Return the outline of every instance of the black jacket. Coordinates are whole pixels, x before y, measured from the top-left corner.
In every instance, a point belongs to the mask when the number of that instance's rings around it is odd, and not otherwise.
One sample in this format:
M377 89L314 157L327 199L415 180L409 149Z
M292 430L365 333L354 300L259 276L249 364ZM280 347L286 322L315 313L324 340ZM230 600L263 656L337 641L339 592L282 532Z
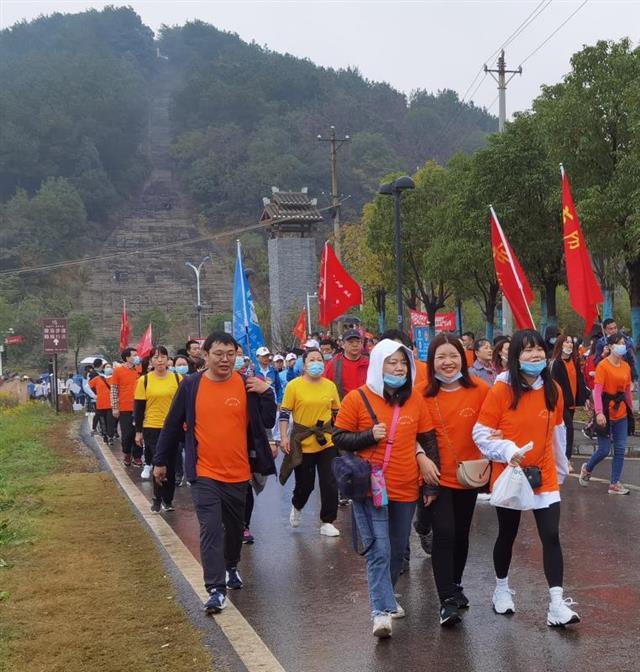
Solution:
M590 392L585 382L579 366L574 360L577 376L577 387L575 400L572 393L566 366L561 359L555 359L552 364L551 371L552 377L559 385L562 391L564 402L565 415L571 407L576 407L583 406L590 396Z
M185 475L188 481L192 482L196 480L197 446L195 435L196 411L196 398L203 371L184 377L175 396L159 438L153 462L157 466L166 466L170 460L175 460L179 442L183 440L183 427L186 423L184 431L185 457ZM266 430L274 427L277 408L273 388L262 394L247 393L249 423L247 429L247 442L251 472L266 476L277 473ZM211 409L214 414L217 409Z

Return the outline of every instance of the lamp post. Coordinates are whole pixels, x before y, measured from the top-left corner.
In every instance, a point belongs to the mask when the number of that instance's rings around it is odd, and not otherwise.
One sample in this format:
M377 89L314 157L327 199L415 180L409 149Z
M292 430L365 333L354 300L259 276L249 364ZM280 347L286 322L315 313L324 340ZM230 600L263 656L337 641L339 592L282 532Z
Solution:
M201 338L202 328L202 307L201 302L200 279L200 275L202 268L206 261L210 260L210 256L206 256L198 265L197 267L193 264L189 262L185 262L185 265L192 269L194 271L196 278L196 305L198 329L198 338Z
M395 234L396 280L397 320L399 330L404 331L404 319L402 289L402 269L401 246L401 221L400 198L403 191L415 188L415 182L408 176L404 176L398 178L392 182L380 185L378 193L382 195L394 196L395 214Z

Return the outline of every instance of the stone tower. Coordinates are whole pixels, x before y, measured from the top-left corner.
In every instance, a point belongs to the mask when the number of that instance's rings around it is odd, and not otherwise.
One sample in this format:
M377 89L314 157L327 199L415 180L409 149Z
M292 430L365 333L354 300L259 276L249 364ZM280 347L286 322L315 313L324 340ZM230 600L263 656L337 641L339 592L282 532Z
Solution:
M317 289L318 279L318 265L315 235L318 223L324 220L317 207L316 199L309 198L306 188L299 192L282 192L273 186L271 199L263 198L264 208L260 221L269 225L269 237L268 244L269 280L271 317L271 340L274 347L290 342L291 336L289 332L292 313L299 313L306 304L307 292L312 293Z

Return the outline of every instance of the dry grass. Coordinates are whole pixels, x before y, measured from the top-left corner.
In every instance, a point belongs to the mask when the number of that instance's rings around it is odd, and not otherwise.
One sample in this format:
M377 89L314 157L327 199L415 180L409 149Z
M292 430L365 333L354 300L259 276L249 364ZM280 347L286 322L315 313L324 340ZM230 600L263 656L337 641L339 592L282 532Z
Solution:
M175 601L175 590L165 574L159 553L108 474L95 472L93 459L82 454L68 437L68 420L56 420L42 407L8 418L0 416L0 460L7 457L5 437L12 434L11 424L18 421L25 436L36 430L43 439L27 436L29 458L41 458L47 467L25 476L10 468L22 487L16 489L4 473L0 484L0 503L11 500L13 511L4 540L0 539L0 587L0 670L8 672L148 672L166 668L175 672L212 670L211 657L202 642L201 636ZM39 421L41 413L46 416L45 429Z

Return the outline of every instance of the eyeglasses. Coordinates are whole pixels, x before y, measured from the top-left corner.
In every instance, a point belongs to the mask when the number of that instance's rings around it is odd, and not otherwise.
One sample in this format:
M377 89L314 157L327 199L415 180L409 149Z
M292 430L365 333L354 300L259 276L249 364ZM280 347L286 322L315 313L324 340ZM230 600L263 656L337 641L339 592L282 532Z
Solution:
M224 361L230 361L235 360L236 356L235 351L231 353L219 352L210 352L208 355L214 359Z

